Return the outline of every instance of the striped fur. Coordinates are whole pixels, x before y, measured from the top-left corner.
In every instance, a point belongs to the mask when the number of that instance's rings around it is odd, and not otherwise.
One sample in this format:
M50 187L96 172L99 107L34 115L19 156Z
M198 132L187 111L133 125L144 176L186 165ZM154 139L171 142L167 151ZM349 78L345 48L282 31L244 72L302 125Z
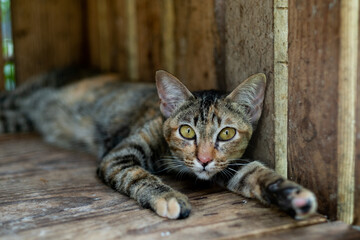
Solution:
M212 180L232 191L251 198L257 198L263 203L276 205L296 218L303 218L316 211L316 198L310 191L282 177L258 162L241 159L255 128L261 113L265 87L265 78L263 74L254 75L244 82L230 94L212 90L192 93L172 75L162 71L156 72L157 88L150 84L139 84L121 83L116 75L109 74L83 78L84 73L72 75L61 71L42 76L30 83L25 85L13 92L0 95L0 133L27 131L34 129L42 134L47 141L66 148L75 148L95 154L99 157L98 175L103 181L114 189L134 199L143 207L150 208L159 215L172 219L185 218L190 214L191 208L187 197L163 183L155 174L161 172L184 174L205 180ZM231 139L224 141L219 139L220 132L226 128L236 129L235 134ZM190 139L184 138L179 129L183 126L189 126L194 132L194 137Z

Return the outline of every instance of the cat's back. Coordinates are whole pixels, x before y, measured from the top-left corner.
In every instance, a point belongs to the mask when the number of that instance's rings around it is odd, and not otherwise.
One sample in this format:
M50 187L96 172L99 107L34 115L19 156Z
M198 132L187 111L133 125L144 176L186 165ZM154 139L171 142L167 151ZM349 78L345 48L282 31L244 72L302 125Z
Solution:
M160 115L158 104L159 101L155 85L150 83L126 82L121 81L117 74L104 74L83 80L65 87L58 92L57 97L67 106L77 113L87 116L91 116L97 123L105 128L115 128L119 125L128 124L126 125L134 124L145 121Z
M37 131L41 133L47 141L69 148L75 146L84 145L83 149L92 149L92 152L98 152L99 146L99 139L112 137L120 132L124 132L123 129L127 129L126 134L133 132L140 126L150 120L156 118L160 115L158 104L159 99L157 95L155 84L147 83L134 83L124 82L115 74L102 74L96 76L85 78L59 88L42 88L36 91L25 99L22 105L22 110L29 118Z
M117 102L122 99L121 105L131 104L135 102L140 102L151 95L156 98L156 89L154 84L148 83L134 83L121 81L117 74L105 74L83 79L80 81L67 86L59 90L58 94L62 99L63 102L69 105L101 105L105 103L106 100L108 104L112 102Z

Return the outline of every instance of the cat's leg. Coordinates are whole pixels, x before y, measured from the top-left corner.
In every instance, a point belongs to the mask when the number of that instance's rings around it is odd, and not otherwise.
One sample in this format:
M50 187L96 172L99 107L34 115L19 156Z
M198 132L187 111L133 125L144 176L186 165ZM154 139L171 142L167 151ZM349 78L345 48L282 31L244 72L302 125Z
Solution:
M160 216L175 219L186 218L190 214L191 208L187 197L183 194L173 189L162 182L162 180L145 169L151 170L158 154L159 146L155 145L163 143L159 139L161 136L161 126L160 131L156 131L157 126L149 126L145 126L143 130L136 134L125 139L105 156L100 163L98 170L98 174L100 178L114 189L136 200L142 206L146 208L150 208Z
M230 190L250 198L256 198L262 202L268 204L272 204L276 205L281 209L285 211L295 218L300 219L305 218L316 212L317 206L316 196L309 190L281 176L274 171L266 167L259 162L255 161L250 163L242 168L227 182L226 187Z

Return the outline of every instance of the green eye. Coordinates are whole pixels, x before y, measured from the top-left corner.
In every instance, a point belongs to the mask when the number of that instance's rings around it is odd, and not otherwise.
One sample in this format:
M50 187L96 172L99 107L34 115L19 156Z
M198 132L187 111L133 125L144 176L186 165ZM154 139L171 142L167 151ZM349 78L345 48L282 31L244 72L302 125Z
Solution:
M195 133L195 132L190 126L186 125L182 125L179 130L180 133L182 137L184 137L186 139L194 139L196 134Z
M226 141L231 139L235 136L236 132L237 131L233 128L228 127L223 129L222 129L218 136L218 140L222 141Z

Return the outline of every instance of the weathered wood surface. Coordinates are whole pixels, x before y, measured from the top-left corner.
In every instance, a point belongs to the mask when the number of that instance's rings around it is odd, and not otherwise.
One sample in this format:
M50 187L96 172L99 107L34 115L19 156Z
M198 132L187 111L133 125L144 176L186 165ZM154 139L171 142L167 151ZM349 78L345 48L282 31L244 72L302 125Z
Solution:
M138 54L137 58L138 62L138 74L139 80L144 81L154 82L155 71L163 68L162 59L162 35L161 20L164 14L161 12L162 8L162 0L141 0L136 2L136 29L138 38L137 42Z
M82 1L62 0L63 1L51 0L44 1L42 0L35 0L31 1L25 0L11 0L12 19L12 23L14 46L14 50L16 77L17 83L21 84L23 82L31 76L50 69L77 64L81 64L84 60L84 46L83 21L82 16L83 8Z
M338 173L338 191L337 215L338 219L349 224L353 223L354 217L355 169L355 165L356 119L356 97L357 77L358 39L359 5L359 0L341 1L340 48L338 98L338 136L337 151Z
M89 62L90 66L106 71L117 71L123 79L128 77L128 45L127 47L128 24L126 12L126 0L120 0L116 1L112 0L86 0L84 5L87 7L82 12L82 13L86 19L87 39Z
M200 0L173 0L156 0L118 1L108 0L104 1L96 0L86 0L87 23L90 61L90 65L106 70L120 72L123 78L138 81L153 82L155 71L161 69L169 71L176 75L192 90L218 88L218 81L224 81L224 40L223 35L225 26L217 22L216 16L224 17L224 8L219 4L215 12L215 1Z
M336 219L337 197L337 123L338 89L339 42L340 6L339 1L325 0L318 0L314 1L289 1L289 86L288 159L288 168L289 178L301 183L314 191L318 198L320 212L328 214L331 219Z
M274 0L274 75L274 100L273 98L274 106L274 133L275 171L287 178L287 170L288 166L287 162L287 150L288 148L287 143L288 137L287 133L288 123L288 1L278 0Z
M360 238L360 231L354 229L350 226L339 221L337 222L327 223L304 227L295 229L291 229L279 232L275 231L271 233L244 239L258 240L262 239L271 240L283 240L281 239L287 240L291 239L292 240L302 240L306 239L317 240L332 240L336 239L357 240Z
M267 85L264 109L259 123L257 132L254 136L254 141L250 144L253 149L251 154L254 158L259 159L267 163L270 167L274 167L275 152L274 145L274 84L273 80L274 64L274 50L273 27L273 0L259 1L234 0L232 1L226 1L226 21L226 64L225 68L226 74L226 85L228 90L234 89L239 83L251 75L260 72L265 73L267 77Z
M191 215L188 219L176 221L158 217L149 210L143 209L134 201L114 191L102 183L95 175L96 163L94 157L81 153L63 150L43 143L38 136L23 134L21 135L6 135L0 136L0 238L15 239L110 239L118 238L125 239L156 239L165 236L169 239L205 239L232 238L259 235L275 231L280 231L323 222L324 218L317 216L307 221L295 221L285 214L275 209L265 207L256 201L247 199L211 185L196 185L192 182L186 181L177 181L168 177L163 177L165 181L175 188L187 194L193 207Z
M356 137L355 156L355 193L354 220L354 224L359 225L360 227L360 54L358 54L358 64L357 87L357 91L356 112ZM358 33L360 38L360 24L359 29ZM360 42L357 44L359 44L358 49L360 49Z
M225 64L223 63L216 63L215 54L219 40L219 30L216 26L215 13L215 1L201 0L174 0L175 12L175 24L176 28L175 32L176 48L176 69L175 73L191 90L214 89L218 88L217 80L222 81L224 79L217 79L216 70L216 64Z

